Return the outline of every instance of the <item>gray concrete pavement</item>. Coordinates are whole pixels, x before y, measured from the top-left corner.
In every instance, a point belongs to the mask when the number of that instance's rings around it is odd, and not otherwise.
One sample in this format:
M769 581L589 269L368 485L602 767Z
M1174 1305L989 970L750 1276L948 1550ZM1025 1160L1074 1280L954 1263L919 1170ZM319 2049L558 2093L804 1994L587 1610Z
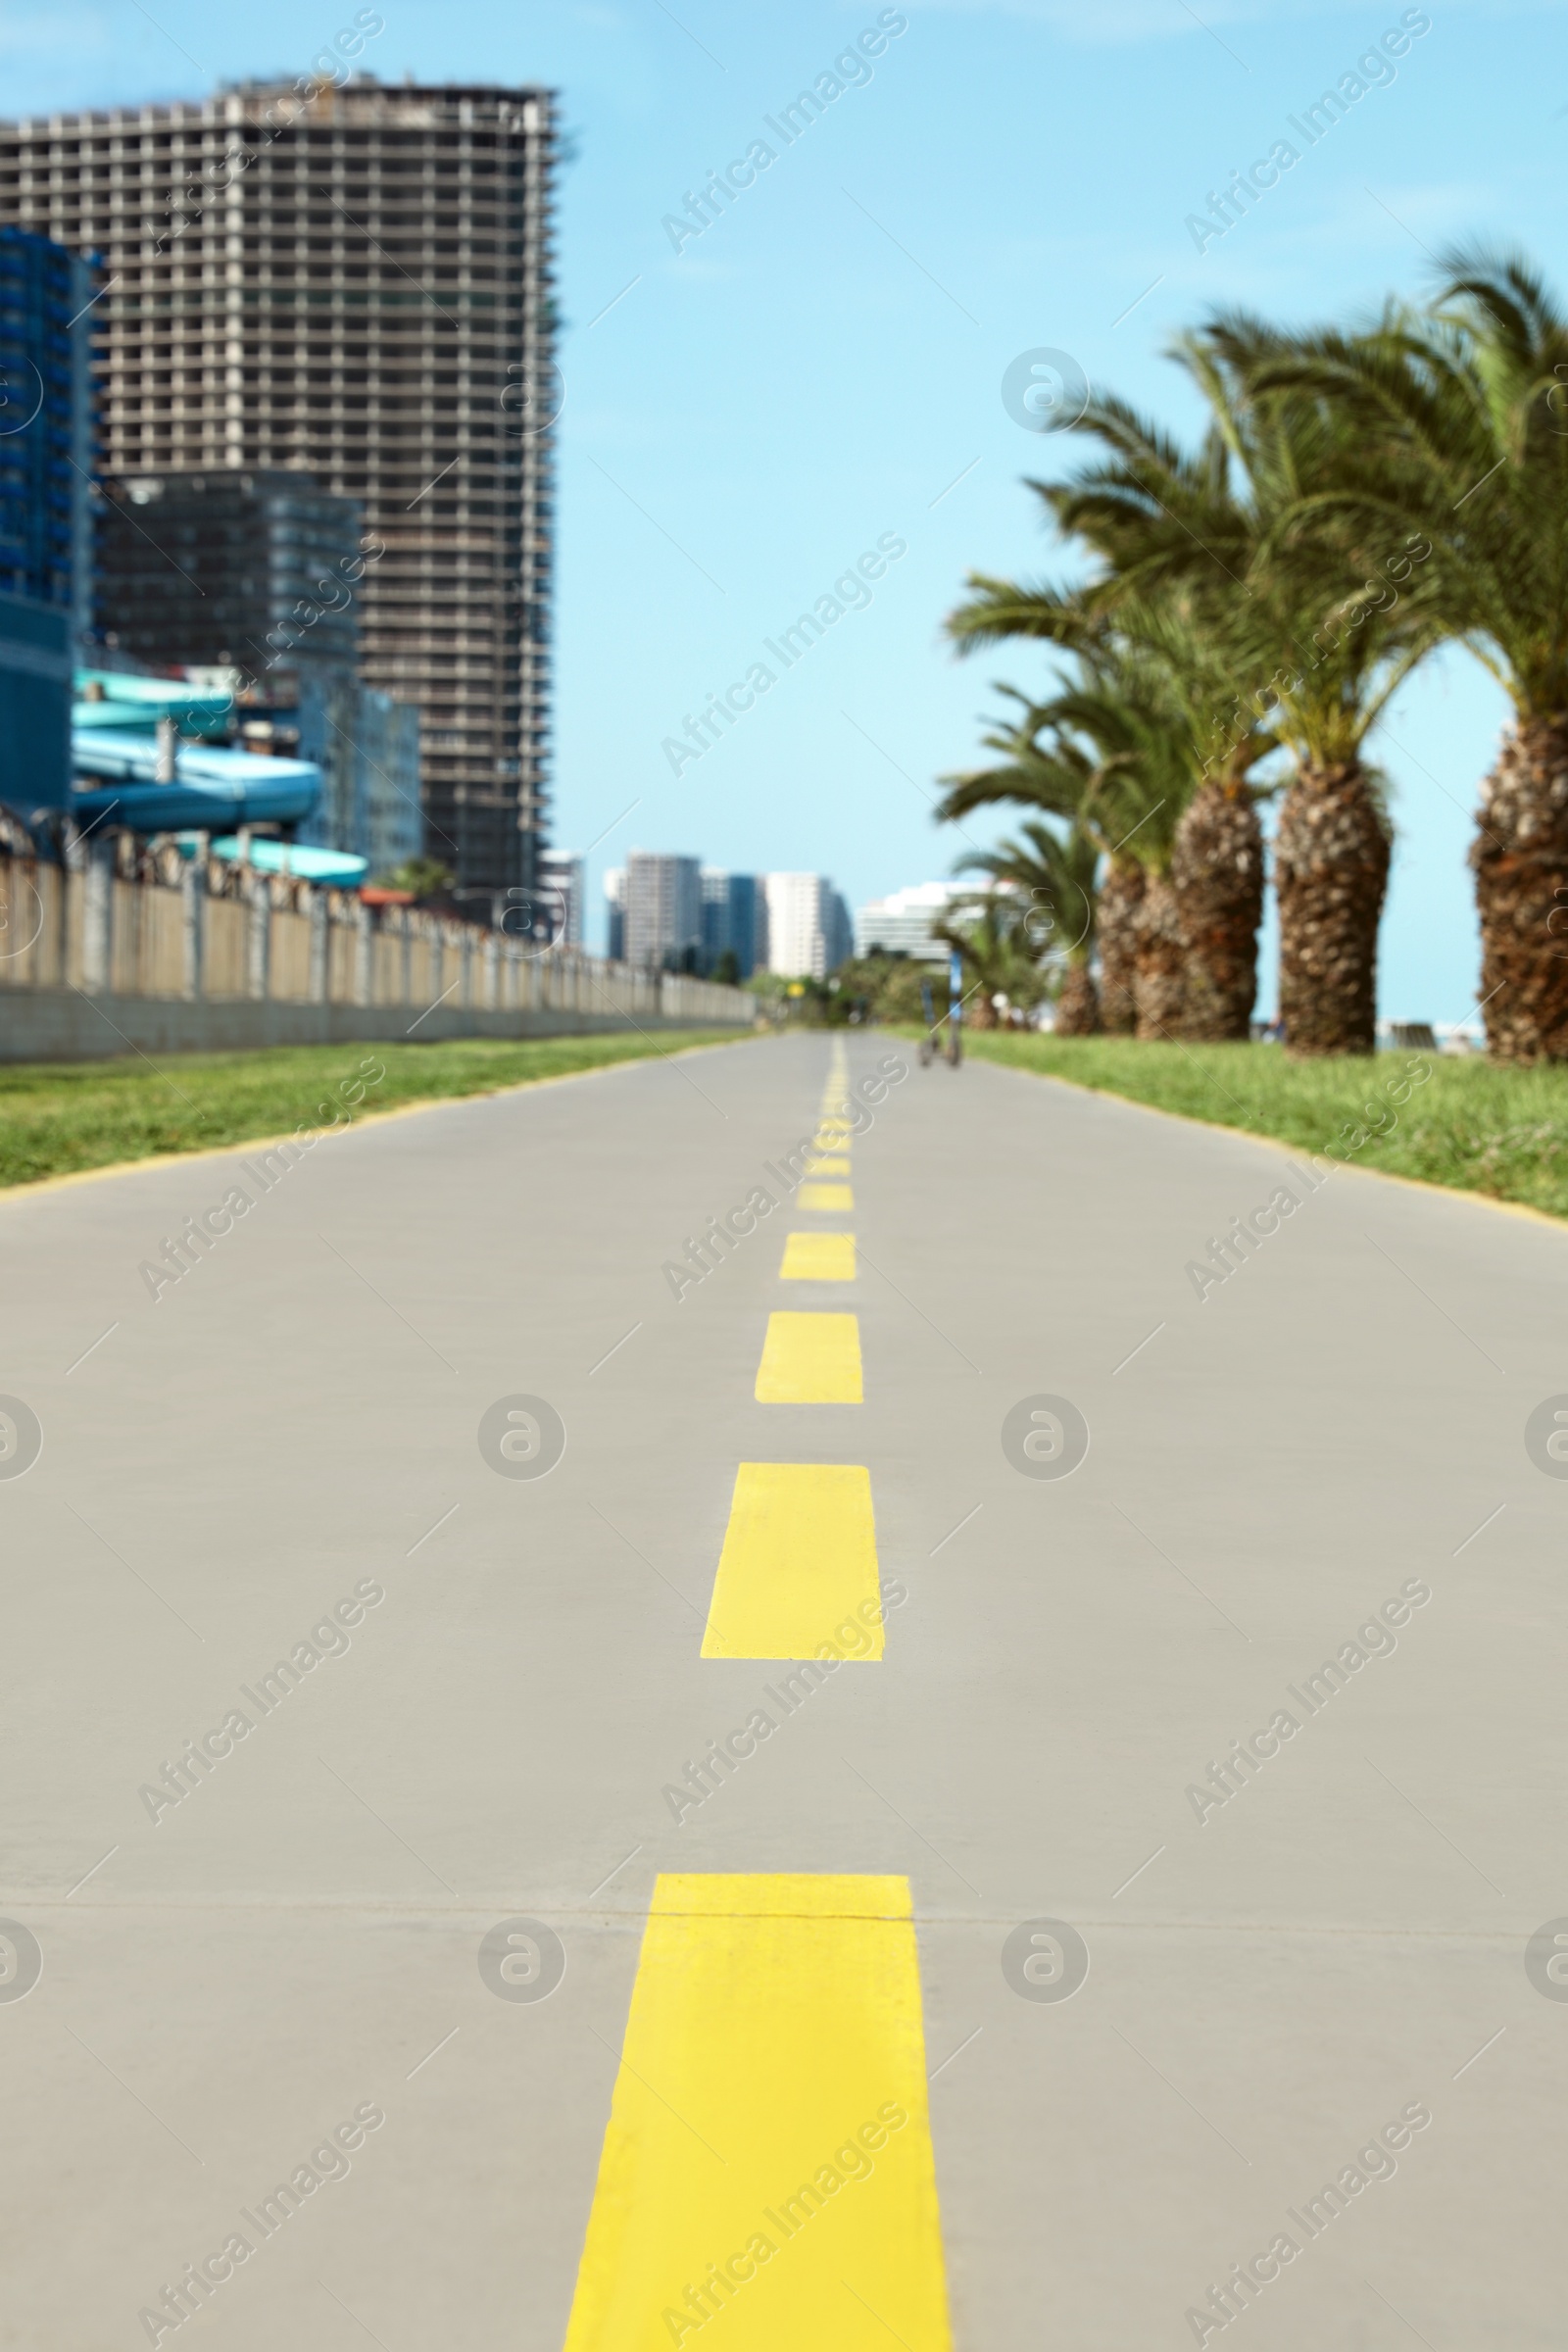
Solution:
M359 2107L386 2120L183 2328L230 2351L563 2343L653 1879L666 1871L905 1873L914 1889L954 2339L962 2352L1116 2352L1197 2340L1190 2312L1284 2230L1301 2241L1245 2322L1275 2352L1547 2346L1562 2336L1553 2235L1568 2013L1526 1976L1526 1939L1568 1908L1562 1850L1565 1485L1526 1456L1526 1417L1568 1383L1568 1236L1475 1203L1339 1172L1201 1303L1183 1268L1284 1180L1273 1149L978 1064L908 1071L853 1152L860 1273L852 1298L777 1280L784 1231L820 1220L782 1210L677 1303L661 1267L815 1122L829 1044L807 1036L722 1049L368 1126L315 1150L155 1305L137 1267L235 1179L213 1158L0 1201L1 1384L42 1422L42 1457L0 1489L2 1914L38 1939L42 1978L0 2011L10 2352L104 2352L149 2340L137 2315ZM697 1655L739 1460L858 1461L871 1468L882 1572L908 1587L880 1668L840 1673L715 1794L676 1825L661 1792L777 1678L769 1665ZM861 1323L863 1406L759 1406L751 1389L770 1309L853 1303ZM291 1693L155 1822L139 1792L360 1588L364 1616ZM1019 1475L999 1439L1008 1409L1040 1393L1069 1397L1091 1430L1088 1459L1059 1482ZM517 1392L551 1401L568 1440L549 1478L498 1478L476 1444L485 1408ZM476 1965L485 1932L523 1915L560 1935L567 1973L548 2001L496 1999ZM1001 1965L1005 1937L1040 1917L1077 1929L1092 1966L1070 2001L1020 1998ZM1432 2118L1316 2237L1288 2221L1409 2105ZM1288 1696L1411 1583L1431 1593L1315 1713ZM1200 1822L1189 1789L1283 1708L1300 1728ZM890 1049L853 1038L852 1077Z

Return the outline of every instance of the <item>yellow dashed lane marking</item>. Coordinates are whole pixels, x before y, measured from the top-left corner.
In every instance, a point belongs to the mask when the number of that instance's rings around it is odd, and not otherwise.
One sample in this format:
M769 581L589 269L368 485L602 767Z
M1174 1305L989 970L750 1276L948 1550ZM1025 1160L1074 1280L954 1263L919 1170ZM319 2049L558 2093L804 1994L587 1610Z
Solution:
M850 1157L841 1153L829 1153L808 1157L805 1163L805 1175L811 1176L848 1177L852 1171Z
M907 1881L895 1877L660 1876L639 1964L564 2352L659 2352L708 2339L709 2325L721 2318L714 2345L743 2352L952 2352L928 2109L918 1962Z
M858 1403L862 1401L862 1373L858 1318L854 1313L777 1311L770 1314L755 1390L757 1401L792 1403Z
M855 1236L846 1233L798 1232L788 1235L780 1271L781 1279L822 1281L852 1281L856 1278Z
M849 1211L855 1206L851 1184L838 1182L803 1182L797 1197L798 1204L802 1209L824 1211Z
M879 1578L869 1472L863 1466L744 1462L738 1466L729 1518L701 1652L702 1656L758 1659L812 1659L830 1643L837 1629L862 1610L870 1646L854 1662L867 1662L883 1655ZM878 1621L867 1624L874 1603Z

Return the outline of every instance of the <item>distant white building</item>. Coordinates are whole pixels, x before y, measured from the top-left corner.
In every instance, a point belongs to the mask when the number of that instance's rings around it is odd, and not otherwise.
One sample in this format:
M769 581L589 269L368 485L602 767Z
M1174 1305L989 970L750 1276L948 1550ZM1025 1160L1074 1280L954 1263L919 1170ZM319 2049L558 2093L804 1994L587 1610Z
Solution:
M633 850L628 855L624 885L624 959L635 966L658 969L694 968L703 944L701 866L697 858Z
M581 949L584 945L585 859L581 853L551 849L538 854L538 895L551 920L554 944Z
M767 912L767 962L769 971L788 977L820 977L825 970L825 945L821 922L822 877L808 873L771 872L762 877Z
M770 873L762 878L766 914L766 967L774 973L791 978L823 978L849 955L852 942L848 910L840 895L823 875L804 873Z
M855 952L859 957L873 954L904 955L914 960L945 962L951 952L946 944L933 938L932 925L945 919L953 900L973 890L974 885L953 881L927 883L892 893L858 909L855 918Z
M607 904L607 934L606 955L611 961L623 961L625 954L624 921L625 869L612 869L605 873L603 885Z

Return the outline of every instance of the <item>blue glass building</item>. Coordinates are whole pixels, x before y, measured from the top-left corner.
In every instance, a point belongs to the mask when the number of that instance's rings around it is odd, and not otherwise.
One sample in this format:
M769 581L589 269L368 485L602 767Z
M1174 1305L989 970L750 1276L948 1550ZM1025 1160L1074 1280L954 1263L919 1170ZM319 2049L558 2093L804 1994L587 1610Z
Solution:
M95 280L92 268L50 240L12 226L0 228L0 801L24 816L69 806L71 788L70 717L75 647L91 621L93 518L90 502L94 448L89 309Z
M710 974L726 950L734 953L738 978L743 981L751 976L758 962L758 888L755 876L705 867L702 872L702 968Z

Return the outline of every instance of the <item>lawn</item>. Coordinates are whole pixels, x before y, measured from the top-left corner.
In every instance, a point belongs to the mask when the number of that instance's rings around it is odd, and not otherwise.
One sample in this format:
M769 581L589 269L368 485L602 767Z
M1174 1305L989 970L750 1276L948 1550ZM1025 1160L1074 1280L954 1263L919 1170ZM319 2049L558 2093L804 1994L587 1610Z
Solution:
M316 1128L366 1118L409 1102L466 1097L753 1034L706 1029L650 1036L640 1032L511 1042L480 1039L426 1045L355 1044L161 1057L156 1062L136 1054L104 1062L0 1065L0 1188L112 1164L238 1144L292 1132L302 1124Z
M964 1046L977 1056L1062 1079L1187 1116L1283 1141L1301 1152L1317 1152L1359 1165L1523 1204L1568 1218L1568 1065L1520 1069L1493 1066L1479 1057L1386 1054L1374 1057L1293 1061L1275 1045L1193 1047L1107 1039L1063 1039L1008 1033L970 1032Z

